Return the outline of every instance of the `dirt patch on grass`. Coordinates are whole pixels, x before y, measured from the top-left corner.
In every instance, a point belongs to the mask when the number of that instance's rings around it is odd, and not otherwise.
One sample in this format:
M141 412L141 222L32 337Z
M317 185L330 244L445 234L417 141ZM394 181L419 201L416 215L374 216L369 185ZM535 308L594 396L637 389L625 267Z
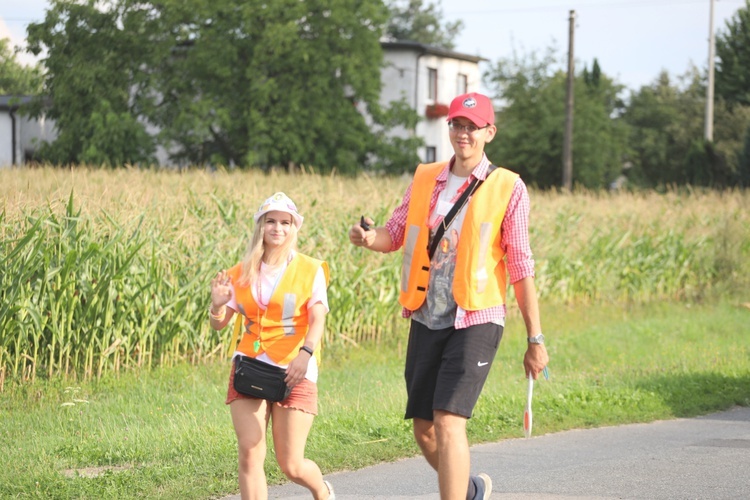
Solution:
M66 477L73 478L78 477L95 478L109 471L114 472L118 472L132 468L132 466L99 466L95 467L89 467L77 469L67 469L62 472Z

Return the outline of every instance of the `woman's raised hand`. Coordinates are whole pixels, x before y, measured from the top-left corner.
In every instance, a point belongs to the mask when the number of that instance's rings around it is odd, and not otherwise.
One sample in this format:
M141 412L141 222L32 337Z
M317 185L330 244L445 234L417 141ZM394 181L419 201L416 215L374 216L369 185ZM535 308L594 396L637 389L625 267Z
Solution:
M214 309L218 309L228 303L232 295L231 280L226 271L222 270L217 273L215 277L211 281L211 294L212 306Z

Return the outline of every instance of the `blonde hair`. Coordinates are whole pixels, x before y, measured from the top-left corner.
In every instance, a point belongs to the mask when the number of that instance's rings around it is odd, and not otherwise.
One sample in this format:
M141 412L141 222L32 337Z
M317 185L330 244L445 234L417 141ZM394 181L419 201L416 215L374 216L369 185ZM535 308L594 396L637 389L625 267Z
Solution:
M266 218L267 214L263 214L259 219L255 227L252 238L248 246L242 261L242 267L239 282L239 286L250 286L258 278L261 262L267 256L267 264L271 266L277 266L287 261L292 251L296 251L297 247L298 234L298 230L291 215L292 221L287 237L283 243L271 253L266 254L266 250L264 242L264 235Z

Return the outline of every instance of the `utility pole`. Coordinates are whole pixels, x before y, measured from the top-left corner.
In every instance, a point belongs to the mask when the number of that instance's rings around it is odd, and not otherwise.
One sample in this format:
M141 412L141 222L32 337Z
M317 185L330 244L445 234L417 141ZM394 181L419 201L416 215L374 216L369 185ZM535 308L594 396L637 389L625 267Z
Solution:
M704 137L707 142L713 142L713 126L714 104L714 71L715 49L714 20L714 6L715 0L710 0L709 33L709 45L708 68L708 79L706 103L705 130Z
M574 47L575 11L571 9L569 19L569 40L568 63L567 85L566 112L563 151L563 156L562 187L569 192L572 190L572 147L573 125L574 84Z

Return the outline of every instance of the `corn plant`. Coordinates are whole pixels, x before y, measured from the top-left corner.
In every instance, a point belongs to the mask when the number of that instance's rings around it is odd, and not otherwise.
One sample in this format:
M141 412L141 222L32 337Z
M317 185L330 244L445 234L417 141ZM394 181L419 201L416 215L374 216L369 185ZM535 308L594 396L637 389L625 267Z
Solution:
M238 263L253 229L252 215L263 200L275 191L284 191L296 201L305 219L300 236L300 251L327 261L331 268L330 306L324 343L344 346L391 340L405 334L397 300L401 253L377 254L349 245L347 228L365 214L382 226L401 199L409 179L321 176L306 171L293 175L252 172L81 170L0 170L0 368L0 392L6 380L21 382L40 377L93 378L116 372L184 362L199 363L225 354L232 332L215 332L208 327L209 281L216 271ZM741 291L750 283L746 262L750 254L750 195L742 192L691 192L613 194L580 192L569 195L532 192L531 239L535 254L537 287L543 300L564 302L694 300L722 290Z

